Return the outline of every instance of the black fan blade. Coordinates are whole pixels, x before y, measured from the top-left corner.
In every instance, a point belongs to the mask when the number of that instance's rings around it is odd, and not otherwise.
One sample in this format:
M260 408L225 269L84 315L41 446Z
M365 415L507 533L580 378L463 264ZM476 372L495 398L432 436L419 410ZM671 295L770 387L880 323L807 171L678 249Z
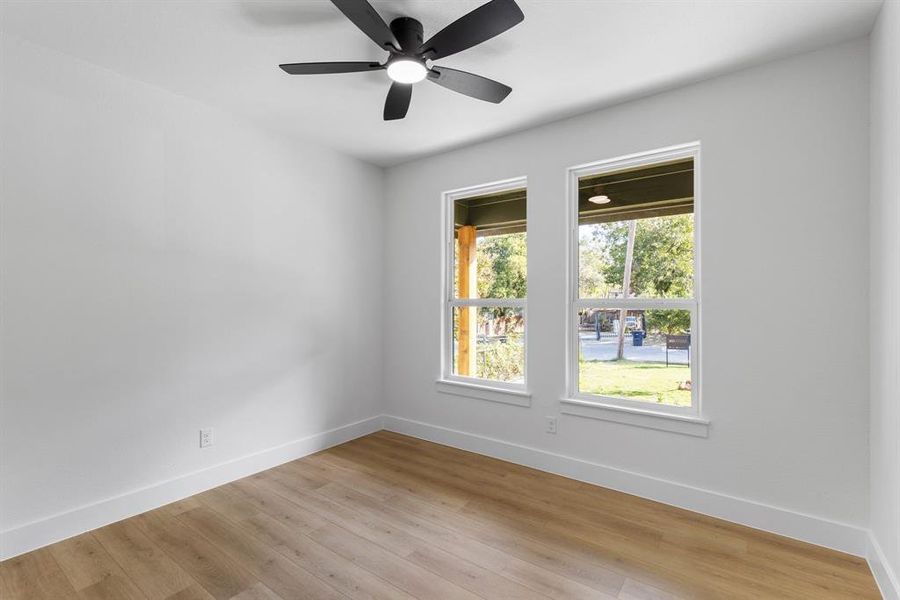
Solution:
M386 101L383 114L384 120L392 120L403 119L406 115L411 101L412 85L394 82L389 90Z
M433 36L421 46L418 53L432 60L436 60L456 53L486 41L502 33L524 20L524 15L514 0L493 0L470 12L452 23Z
M433 66L428 75L429 80L453 91L475 98L489 102L500 103L507 97L512 90L509 86L484 77L463 71L444 67Z
M282 64L278 66L287 73L292 75L305 74L329 74L359 72L382 69L384 67L376 62L316 62L312 63L302 63Z
M365 0L332 0L333 4L352 22L364 33L383 49L393 47L399 51L400 44L391 30L374 8Z
M284 65L278 65L284 72L293 75L327 75L330 73L357 73L361 71L374 71L385 67L377 63L369 62L343 62L341 63L291 63Z

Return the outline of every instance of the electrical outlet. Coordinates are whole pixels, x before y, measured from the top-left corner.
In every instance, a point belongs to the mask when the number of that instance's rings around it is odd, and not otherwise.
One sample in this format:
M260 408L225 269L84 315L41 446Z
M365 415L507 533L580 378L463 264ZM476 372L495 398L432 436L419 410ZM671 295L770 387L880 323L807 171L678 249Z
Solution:
M203 448L213 445L214 441L212 428L204 428L200 430L200 447Z
M547 416L546 419L546 432L552 434L557 434L557 418L553 416Z

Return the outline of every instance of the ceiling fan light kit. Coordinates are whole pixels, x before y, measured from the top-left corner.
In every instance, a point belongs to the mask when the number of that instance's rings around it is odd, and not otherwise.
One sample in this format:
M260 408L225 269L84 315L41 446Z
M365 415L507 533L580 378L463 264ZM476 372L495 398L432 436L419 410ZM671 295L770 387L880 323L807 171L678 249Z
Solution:
M398 58L388 62L386 70L389 78L395 82L405 84L412 84L424 80L427 75L428 70L424 62L406 58Z
M429 67L428 61L437 60L475 46L500 34L524 20L524 15L514 0L492 0L458 19L423 43L423 26L418 20L408 17L394 18L389 27L366 0L332 0L333 4L352 22L381 48L389 52L386 62L341 62L295 63L278 65L288 74L329 74L385 70L392 83L387 96L383 114L385 121L405 118L411 100L412 84L426 79L456 92L488 102L501 103L513 90L508 86L484 77L463 71L435 65Z

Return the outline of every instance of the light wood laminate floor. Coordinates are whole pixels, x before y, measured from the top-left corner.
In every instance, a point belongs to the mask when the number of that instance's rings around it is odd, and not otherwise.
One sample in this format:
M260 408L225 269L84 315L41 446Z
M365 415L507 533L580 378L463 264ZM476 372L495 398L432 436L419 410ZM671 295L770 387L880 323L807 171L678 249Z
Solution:
M0 563L0 596L5 600L21 599L262 600L377 598L433 600L456 599L601 599L642 600L682 598L776 599L880 598L865 560L613 491L466 452L382 431L129 519Z

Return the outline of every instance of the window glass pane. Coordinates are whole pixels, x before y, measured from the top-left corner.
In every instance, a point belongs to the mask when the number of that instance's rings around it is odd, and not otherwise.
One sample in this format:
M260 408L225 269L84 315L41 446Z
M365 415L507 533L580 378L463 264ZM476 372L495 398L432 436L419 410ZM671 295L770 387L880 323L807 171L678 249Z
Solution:
M694 268L693 169L692 159L668 164L646 166L628 171L581 178L579 184L579 297L584 298L692 298Z
M693 298L693 271L694 257L693 214L597 224L579 225L579 272L580 298L625 298L623 290L624 274L628 256L629 236L633 236L631 259L630 281L628 297L651 298Z
M523 310L519 308L505 307L454 307L453 312L453 324L452 371L455 375L514 383L524 383L525 353L525 322Z
M527 282L526 207L525 189L520 189L501 193L457 200L454 205L454 218L453 298L526 298Z
M690 354L691 318L690 311L681 309L654 310L648 309L587 309L579 312L579 369L578 384L579 392L675 406L691 406L691 384Z

